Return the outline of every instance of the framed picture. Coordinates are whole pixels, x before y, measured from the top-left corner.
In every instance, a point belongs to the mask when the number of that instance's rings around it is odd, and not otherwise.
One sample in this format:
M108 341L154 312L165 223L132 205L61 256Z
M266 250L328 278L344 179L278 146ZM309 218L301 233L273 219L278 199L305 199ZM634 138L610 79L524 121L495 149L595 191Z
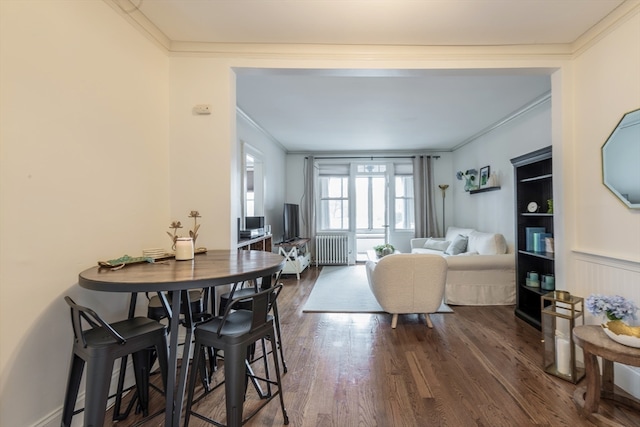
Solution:
M490 166L485 166L480 169L479 178L479 188L487 188L489 184L490 168Z

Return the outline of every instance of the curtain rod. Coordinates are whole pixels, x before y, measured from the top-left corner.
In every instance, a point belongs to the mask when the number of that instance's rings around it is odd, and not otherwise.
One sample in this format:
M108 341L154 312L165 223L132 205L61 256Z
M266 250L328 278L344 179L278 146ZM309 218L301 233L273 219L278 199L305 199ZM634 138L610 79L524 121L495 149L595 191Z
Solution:
M319 157L314 157L315 160L322 159L368 159L372 160L377 159L412 159L418 157L423 157L439 159L441 156L433 156L427 155L429 156L351 156ZM305 159L309 159L306 156Z

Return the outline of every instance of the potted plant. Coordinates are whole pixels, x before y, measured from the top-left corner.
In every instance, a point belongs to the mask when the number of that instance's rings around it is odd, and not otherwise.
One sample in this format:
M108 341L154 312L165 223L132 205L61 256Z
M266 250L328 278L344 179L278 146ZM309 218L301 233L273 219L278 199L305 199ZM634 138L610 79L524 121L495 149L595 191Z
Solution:
M375 250L376 254L378 257L382 257L389 254L393 254L395 251L395 249L393 245L387 243L385 244L378 245L373 248Z

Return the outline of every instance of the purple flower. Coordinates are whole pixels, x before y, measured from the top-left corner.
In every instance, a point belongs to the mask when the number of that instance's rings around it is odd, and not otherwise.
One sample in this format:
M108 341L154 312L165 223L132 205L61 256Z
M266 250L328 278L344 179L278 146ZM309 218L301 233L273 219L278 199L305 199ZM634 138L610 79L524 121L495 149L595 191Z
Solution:
M639 308L632 301L628 300L623 297L618 295L612 296L605 296L597 294L591 294L586 301L586 307L589 312L594 315L605 315L610 320L623 320L636 319L636 312Z

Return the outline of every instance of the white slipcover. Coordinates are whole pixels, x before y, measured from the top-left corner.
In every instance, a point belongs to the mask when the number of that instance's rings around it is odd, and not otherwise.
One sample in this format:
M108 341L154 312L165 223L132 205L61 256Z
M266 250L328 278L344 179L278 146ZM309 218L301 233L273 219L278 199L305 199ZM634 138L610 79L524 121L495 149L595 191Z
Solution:
M438 255L420 254L392 254L384 257L377 262L367 261L366 268L370 288L381 307L387 312L393 314L392 323L392 328L396 327L398 314L419 313L425 314L427 325L432 327L428 314L437 312L443 300L447 271L447 264L444 258Z

